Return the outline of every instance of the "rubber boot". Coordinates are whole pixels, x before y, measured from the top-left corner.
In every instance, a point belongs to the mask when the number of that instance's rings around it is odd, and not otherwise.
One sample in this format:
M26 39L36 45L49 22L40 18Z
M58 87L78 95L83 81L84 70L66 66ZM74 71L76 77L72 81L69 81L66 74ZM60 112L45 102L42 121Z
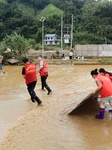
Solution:
M101 119L105 118L104 117L105 112L105 108L100 108L100 114L96 115L96 118Z
M112 112L112 109L110 109L109 112Z
M38 105L39 105L43 102L36 96L35 97L36 102L37 100Z
M48 91L47 95L49 95L52 91L49 87L48 85L46 88Z

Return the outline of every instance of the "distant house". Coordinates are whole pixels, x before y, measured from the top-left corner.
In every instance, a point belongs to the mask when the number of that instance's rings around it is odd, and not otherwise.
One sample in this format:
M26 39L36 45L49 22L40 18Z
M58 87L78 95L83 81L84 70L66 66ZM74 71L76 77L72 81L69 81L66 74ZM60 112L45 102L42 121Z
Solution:
M46 34L44 40L46 45L59 45L60 44L60 40L58 39L56 34Z

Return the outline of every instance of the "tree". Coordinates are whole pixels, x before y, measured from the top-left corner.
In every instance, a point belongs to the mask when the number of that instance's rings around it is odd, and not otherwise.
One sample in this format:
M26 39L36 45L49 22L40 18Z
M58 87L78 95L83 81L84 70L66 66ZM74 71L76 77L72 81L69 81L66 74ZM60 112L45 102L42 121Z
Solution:
M29 49L29 45L26 39L22 36L14 32L14 33L9 36L9 35L6 36L1 43L3 43L0 45L4 45L4 49L6 50L6 48L10 48L12 51L11 56L15 56L17 58L21 56L22 55L27 53Z
M81 31L85 31L90 34L94 34L92 35L100 37L104 39L106 37L109 42L111 40L110 35L112 38L111 26L112 28L112 13L111 15L112 9L112 2L106 1L108 2L99 2L85 3L84 7L82 9L82 14L81 27ZM108 37L108 33L110 33L109 35Z

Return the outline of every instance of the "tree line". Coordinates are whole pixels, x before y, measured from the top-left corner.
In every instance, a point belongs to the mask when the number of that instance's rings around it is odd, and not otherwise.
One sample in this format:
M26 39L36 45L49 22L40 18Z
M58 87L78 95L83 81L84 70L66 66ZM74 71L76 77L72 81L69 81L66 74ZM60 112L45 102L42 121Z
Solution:
M74 19L73 34L73 44L111 44L112 42L112 1L105 1L83 0L51 0L5 0L0 2L0 40L1 42L5 41L7 37L11 36L12 37L16 35L22 36L25 40L27 40L29 46L34 48L39 47L39 42L41 45L42 33L42 25L39 19L38 20L38 16L44 8L50 4L51 4L63 11L64 24L64 28L70 28L71 22L71 16L73 15ZM61 16L52 13L45 21L45 34L48 33L56 33L59 37L61 33ZM20 5L25 7L23 8L32 8L30 9L21 9ZM8 46L4 43L4 47ZM32 15L30 11L30 10L32 10Z

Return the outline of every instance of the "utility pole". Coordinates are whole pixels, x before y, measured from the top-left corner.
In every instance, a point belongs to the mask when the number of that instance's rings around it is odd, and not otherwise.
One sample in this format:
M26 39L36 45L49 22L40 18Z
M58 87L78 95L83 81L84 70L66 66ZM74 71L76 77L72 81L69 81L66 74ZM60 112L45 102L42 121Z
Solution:
M73 15L72 13L72 17L71 20L72 18L71 25L71 50L73 46Z
M69 35L69 31L68 33L69 30L69 27L67 27L67 35Z
M42 16L40 20L42 23L42 56L44 59L44 24L45 18L43 17Z
M62 51L63 43L63 14L61 17L61 49Z

